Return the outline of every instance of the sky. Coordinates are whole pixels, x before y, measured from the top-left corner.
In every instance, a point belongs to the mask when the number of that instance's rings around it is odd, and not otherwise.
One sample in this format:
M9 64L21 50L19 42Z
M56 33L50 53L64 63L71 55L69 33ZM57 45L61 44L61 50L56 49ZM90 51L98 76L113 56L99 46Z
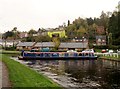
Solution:
M10 31L15 27L17 27L17 30L20 31L28 31L31 29L38 30L38 28L55 28L64 23L68 24L67 23L67 21L70 20L70 22L71 22L79 17L85 18L94 17L99 17L102 11L106 12L109 11L113 12L118 4L119 0L0 0L0 32L3 33L9 30Z

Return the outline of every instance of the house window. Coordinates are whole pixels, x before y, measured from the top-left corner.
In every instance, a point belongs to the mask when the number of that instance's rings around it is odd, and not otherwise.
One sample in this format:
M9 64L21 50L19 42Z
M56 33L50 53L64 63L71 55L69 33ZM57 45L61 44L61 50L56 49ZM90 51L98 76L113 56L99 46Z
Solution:
M101 39L98 39L98 42L101 42Z
M52 34L52 37L59 37L59 34L57 32L56 34Z

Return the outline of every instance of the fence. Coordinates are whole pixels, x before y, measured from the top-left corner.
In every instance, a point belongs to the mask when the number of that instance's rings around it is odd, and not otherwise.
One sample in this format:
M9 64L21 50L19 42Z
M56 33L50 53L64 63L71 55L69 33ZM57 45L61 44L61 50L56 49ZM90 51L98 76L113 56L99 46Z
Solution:
M100 56L114 57L119 58L120 54L120 53L95 53L95 55Z

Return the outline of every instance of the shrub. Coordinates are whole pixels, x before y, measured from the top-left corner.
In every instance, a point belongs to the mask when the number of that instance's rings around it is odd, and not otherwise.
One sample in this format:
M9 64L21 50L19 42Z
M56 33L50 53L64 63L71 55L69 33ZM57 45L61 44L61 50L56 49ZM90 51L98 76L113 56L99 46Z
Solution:
M115 50L119 49L119 46L111 45L109 45L108 48L110 49L114 49Z
M107 45L104 45L100 46L94 46L95 49L108 49L108 46Z
M16 47L3 47L3 49L8 50L16 50Z

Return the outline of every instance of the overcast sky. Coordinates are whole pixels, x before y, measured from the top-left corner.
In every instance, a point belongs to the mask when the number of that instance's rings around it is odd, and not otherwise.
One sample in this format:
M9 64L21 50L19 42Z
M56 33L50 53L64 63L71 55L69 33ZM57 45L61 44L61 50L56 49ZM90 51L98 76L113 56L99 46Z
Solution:
M33 29L38 30L38 28L53 28L58 27L58 26L63 24L65 22L66 24L69 19L71 23L74 19L75 19L79 17L99 17L102 11L111 11L113 12L118 4L118 1L120 0L0 0L0 32L5 32L9 30L9 31L13 29L13 27L17 27L19 31L27 31L33 28Z

